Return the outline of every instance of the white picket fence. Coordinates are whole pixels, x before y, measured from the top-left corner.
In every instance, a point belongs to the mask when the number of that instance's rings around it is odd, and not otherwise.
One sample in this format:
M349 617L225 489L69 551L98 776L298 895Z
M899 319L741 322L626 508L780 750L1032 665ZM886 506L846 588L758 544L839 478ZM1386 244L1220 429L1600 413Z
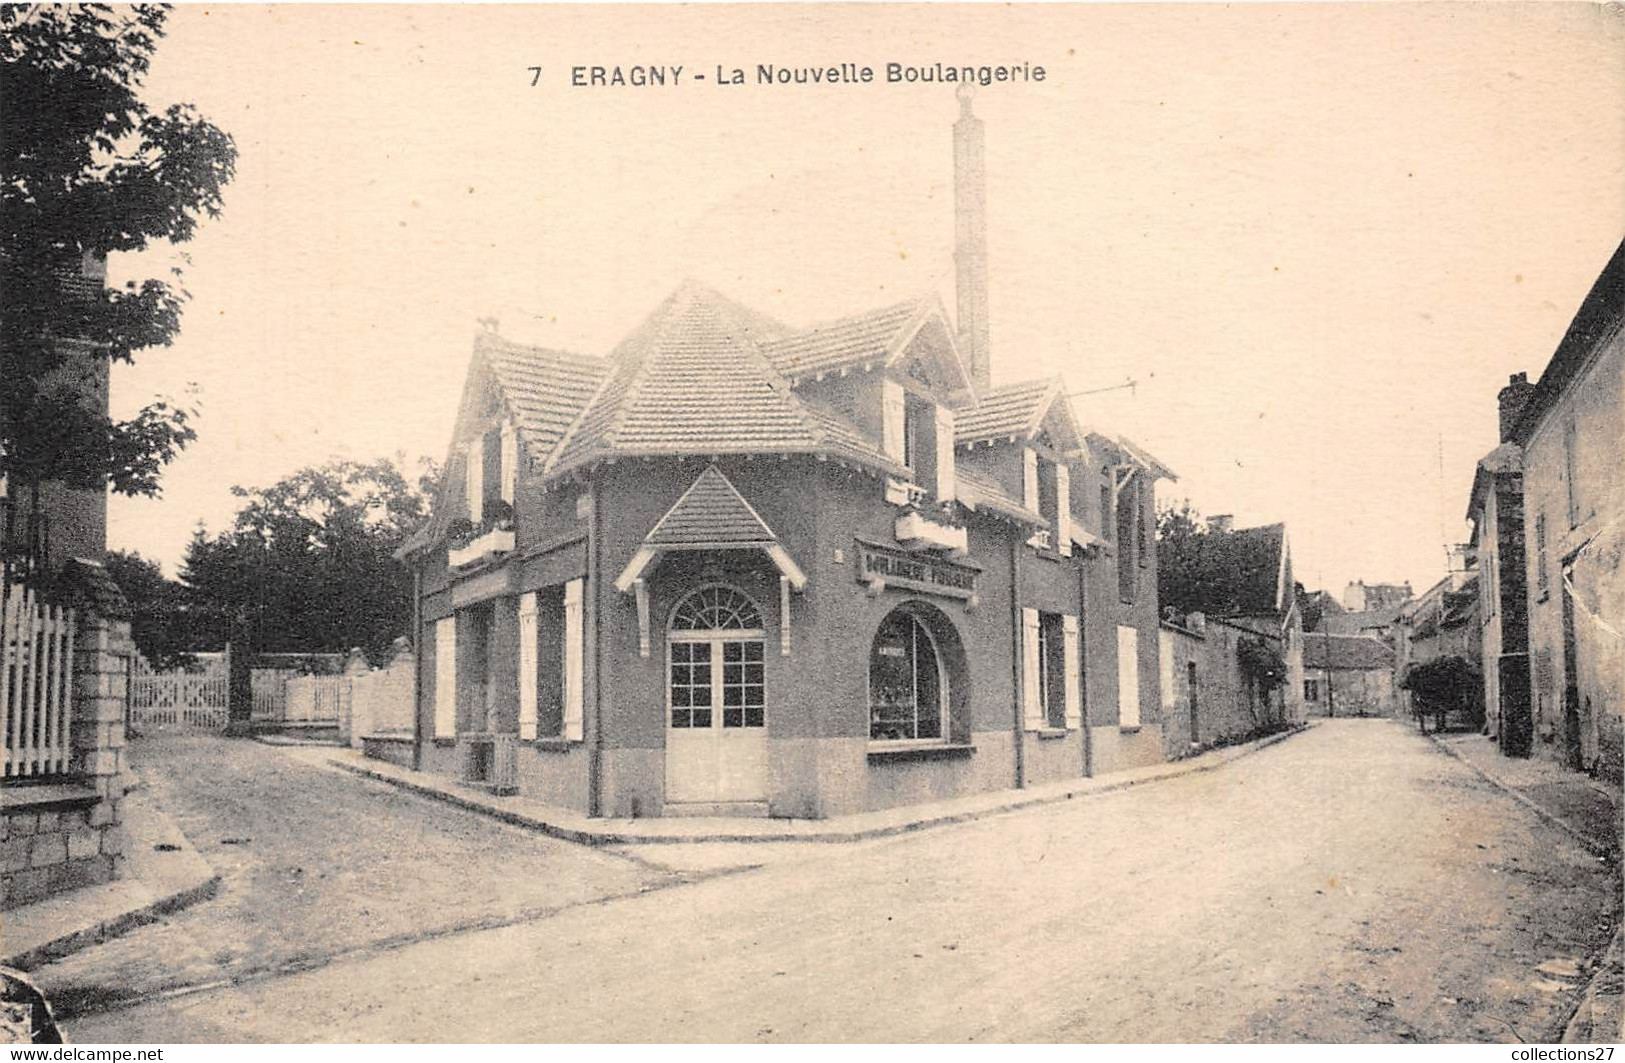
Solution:
M4 739L4 778L59 774L67 770L70 753L70 728L73 702L74 612L39 602L31 591L0 592L0 734Z
M145 660L138 658L130 682L129 702L130 724L139 731L162 726L172 726L203 730L224 730L228 716L229 672L225 662L213 662L201 672L172 671L155 673Z

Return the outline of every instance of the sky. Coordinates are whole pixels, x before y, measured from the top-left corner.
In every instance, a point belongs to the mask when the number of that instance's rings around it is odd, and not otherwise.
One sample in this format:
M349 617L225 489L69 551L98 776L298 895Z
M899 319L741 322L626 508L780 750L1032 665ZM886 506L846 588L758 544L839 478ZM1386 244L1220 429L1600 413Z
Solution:
M1135 440L1179 474L1158 493L1246 525L1285 521L1300 581L1338 593L1350 579L1429 586L1445 573L1445 543L1459 541L1474 462L1496 444L1496 391L1518 370L1537 378L1625 229L1625 9L1615 4L681 6L183 6L174 11L145 88L152 103L190 102L234 137L241 156L222 214L187 245L114 260L113 280L157 274L184 251L190 300L177 342L114 372L115 413L167 395L197 403L199 440L166 471L161 499L112 499L108 540L177 568L194 527L227 528L239 502L231 493L334 458L444 457L479 318L513 339L601 355L687 277L784 321L801 326L936 289L952 313L952 85L886 83L885 64L1041 64L1046 77L979 87L973 105L986 124L993 381L1059 373L1076 392L1136 384L1074 399L1083 424ZM874 66L869 85L717 85L716 67ZM572 67L682 64L683 81L663 87L571 87Z

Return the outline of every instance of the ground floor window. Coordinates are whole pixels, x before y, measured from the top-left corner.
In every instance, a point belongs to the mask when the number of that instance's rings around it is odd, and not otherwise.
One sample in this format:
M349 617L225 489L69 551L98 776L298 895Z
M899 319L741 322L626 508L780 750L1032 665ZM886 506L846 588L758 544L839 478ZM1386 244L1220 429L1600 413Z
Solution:
M945 735L945 685L942 664L932 637L925 624L909 610L900 608L887 615L878 628L871 649L869 669L870 740L942 739Z
M1067 726L1066 688L1066 668L1064 650L1063 619L1060 614L1040 612L1039 617L1038 638L1039 650L1040 678L1038 694L1044 720L1048 727L1062 729Z
M1315 679L1304 679L1304 699L1309 702L1318 702L1319 698L1319 682Z

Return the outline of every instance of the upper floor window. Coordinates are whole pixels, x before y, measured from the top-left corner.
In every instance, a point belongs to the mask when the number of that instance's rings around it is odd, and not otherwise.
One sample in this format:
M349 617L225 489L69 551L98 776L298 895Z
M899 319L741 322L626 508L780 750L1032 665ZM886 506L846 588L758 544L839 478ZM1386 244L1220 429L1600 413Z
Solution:
M1141 546L1139 511L1140 507L1139 496L1140 476L1133 476L1117 493L1115 520L1120 600L1132 604L1137 598L1139 583L1139 566L1138 557Z
M466 497L470 520L477 525L483 522L499 501L510 506L515 502L518 458L517 437L511 425L504 423L490 427L469 443L465 473Z
M1040 532L1030 541L1037 546L1049 546L1064 555L1071 553L1071 517L1070 472L1068 465L1043 455L1029 446L1024 451L1024 505L1044 516L1049 523L1049 529Z
M887 455L908 468L916 485L938 499L949 500L956 496L953 411L924 396L909 393L898 381L882 379L882 444Z

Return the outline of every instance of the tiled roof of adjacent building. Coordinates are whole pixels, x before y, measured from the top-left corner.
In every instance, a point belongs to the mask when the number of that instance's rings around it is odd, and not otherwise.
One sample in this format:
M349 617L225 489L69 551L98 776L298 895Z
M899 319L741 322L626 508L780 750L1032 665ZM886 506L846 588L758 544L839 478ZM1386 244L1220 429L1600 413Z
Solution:
M1336 635L1316 632L1304 634L1303 665L1307 669L1372 670L1392 670L1396 658L1392 649L1375 637L1352 635Z
M1024 437L1036 428L1061 389L1059 378L1041 378L1001 386L982 392L975 407L956 412L955 441L961 444L1008 437Z
M604 382L609 370L607 364L600 359L511 343L491 333L481 333L476 339L475 350L490 368L516 420L520 436L535 461L543 462Z
M1040 514L1028 508L1001 488L996 482L979 471L961 464L956 466L956 477L960 499L975 510L985 508L994 513L1019 522L1037 526L1047 524L1046 519Z
M930 306L925 299L915 299L812 326L805 330L763 343L762 351L778 370L788 378L821 374L885 360L906 331L916 324Z
M645 542L659 546L690 546L708 544L740 546L755 545L776 541L774 532L717 467L713 465L707 467L646 536Z

